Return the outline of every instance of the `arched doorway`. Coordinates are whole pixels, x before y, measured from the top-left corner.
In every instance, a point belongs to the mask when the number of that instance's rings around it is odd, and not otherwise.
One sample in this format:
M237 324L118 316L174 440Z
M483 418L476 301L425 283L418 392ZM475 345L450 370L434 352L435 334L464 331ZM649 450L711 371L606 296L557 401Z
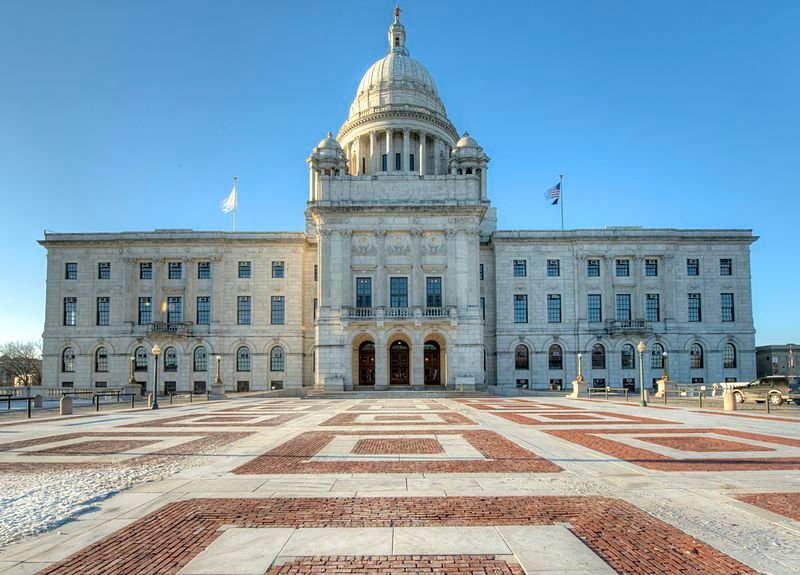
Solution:
M410 349L407 343L401 340L396 340L391 344L389 352L389 365L390 369L389 380L390 385L410 385Z
M432 340L427 340L424 345L424 385L441 385L441 356L440 347L438 343Z
M375 346L373 342L365 341L359 346L358 353L358 385L374 385L375 381Z

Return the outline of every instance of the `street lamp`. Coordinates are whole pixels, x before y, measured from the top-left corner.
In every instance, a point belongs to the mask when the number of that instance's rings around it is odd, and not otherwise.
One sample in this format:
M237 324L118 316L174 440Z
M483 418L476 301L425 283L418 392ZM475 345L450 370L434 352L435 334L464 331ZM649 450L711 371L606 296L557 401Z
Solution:
M663 375L662 379L666 382L669 378L668 373L668 352L664 351L662 355L663 357Z
M135 377L135 363L136 359L134 356L130 357L130 372L129 383L130 385L134 385L137 383Z
M221 370L221 362L222 358L221 355L217 355L216 358L216 373L215 384L218 385L222 384L221 375L220 376Z
M647 403L645 395L644 374L644 353L646 349L646 346L643 341L640 341L637 347L637 351L639 352L639 364L640 386L640 406L645 407L647 406Z
M576 381L578 382L582 382L583 380L582 369L582 354L578 352L577 357L577 374Z
M161 352L160 347L156 344L152 349L152 353L154 357L154 373L153 396L153 400L152 404L151 409L155 410L159 409L158 400L157 401L158 391L158 359Z

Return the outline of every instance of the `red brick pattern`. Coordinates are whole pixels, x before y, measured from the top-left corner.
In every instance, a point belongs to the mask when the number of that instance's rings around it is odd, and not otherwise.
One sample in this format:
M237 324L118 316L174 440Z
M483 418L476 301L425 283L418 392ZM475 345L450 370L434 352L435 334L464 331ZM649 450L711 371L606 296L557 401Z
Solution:
M359 557L345 556L323 557L311 557L285 563L280 566L274 566L268 570L266 575L340 575L344 574L361 575L390 574L420 574L435 573L451 575L526 575L518 563L505 561L492 555L442 555L426 556L416 555L400 556L377 556Z
M171 431L167 434L160 432L127 432L123 433L107 432L88 432L63 434L0 444L0 452L13 450L80 438L91 438L95 437L123 439L127 442L131 438L144 438L149 443L168 437L172 438L184 436L189 438L185 443L151 453L119 461L86 463L82 462L40 462L34 461L22 463L12 462L0 462L0 472L27 473L36 473L50 471L68 471L78 469L91 469L118 468L122 466L135 466L165 459L172 460L177 456L197 456L206 452L250 435L250 432L183 432ZM63 455L63 453L47 453L47 455Z
M413 422L415 421L424 422L424 417L421 415L376 415L374 418L375 421L393 422Z
M428 438L406 439L395 439L388 438L384 439L363 439L358 441L352 453L360 455L373 454L440 454L445 452L440 443L434 439Z
M57 455L61 456L66 455L82 456L105 455L116 454L147 446L156 443L158 440L124 440L95 440L78 443L63 445L30 452L21 453L21 455Z
M447 497L216 499L198 499L173 502L41 571L39 575L174 575L221 534L220 527L226 525L248 528L458 526L545 525L568 523L570 531L617 572L629 575L651 575L663 573L694 573L708 575L758 575L755 571L697 539L621 500L599 497ZM340 573L350 573L345 567Z
M737 495L736 499L755 506L760 507L769 511L789 518L800 523L800 492L779 492L777 493L768 493L746 494Z
M599 416L580 413L561 413L555 414L541 413L537 416L552 420L582 421L586 420L603 421Z
M480 460L451 459L447 460L353 461L344 460L328 461L316 461L310 460L338 435L362 435L364 432L306 432L236 468L233 472L237 474L290 474L323 473L508 473L520 472L537 473L552 473L562 471L560 467L492 431L485 430L456 432L457 431L402 431L403 435L419 434L460 435L487 459ZM370 432L371 436L396 436L397 432Z
M550 411L554 410L563 411L581 411L582 408L561 405L557 404L543 403L526 400L513 400L493 401L487 400L467 402L462 400L461 402L467 406L482 411L524 411L528 412L539 411Z
M675 425L680 423L673 421L642 417L618 413L596 411L594 412L582 412L581 415L591 415L600 416L613 419L599 419L592 421L578 421L579 417L574 421L563 422L561 421L545 421L536 418L541 417L547 417L542 413L493 413L492 415L506 419L510 421L524 425L534 425L538 426L557 425L596 425L600 424L605 425L630 424L660 424ZM549 414L549 418L553 418L554 414Z
M374 419L370 421L358 421L359 417L367 416L372 414L358 413L340 413L320 424L322 426L370 426L393 425L395 422L383 420L377 421L377 414ZM439 417L440 421L426 421L423 419L419 421L404 421L403 424L414 425L477 425L476 422L459 413L450 411L446 412L426 412L427 415Z
M644 437L635 437L635 439L679 450L693 452L742 452L765 451L776 451L771 448L738 442L724 440L716 438L703 436L673 437Z
M645 468L673 472L702 471L750 471L773 470L800 470L800 458L792 457L709 458L701 459L677 459L661 454L621 443L600 435L626 434L633 436L645 430L620 429L581 429L545 430L546 433ZM781 437L764 435L719 428L672 428L668 429L647 429L647 433L684 434L691 435L714 434L800 448L800 440Z
M233 422L237 422L239 423L252 421L254 418L254 416L230 415L224 415L222 416L210 416L199 418L194 421L197 423L212 423Z
M137 428L142 427L150 428L173 427L181 427L185 428L200 427L272 427L281 425L305 415L301 413L286 413L282 414L268 414L270 419L263 419L259 421L237 422L226 421L216 422L204 420L205 416L191 415L185 415L145 422L140 422L118 426L122 428L133 427Z

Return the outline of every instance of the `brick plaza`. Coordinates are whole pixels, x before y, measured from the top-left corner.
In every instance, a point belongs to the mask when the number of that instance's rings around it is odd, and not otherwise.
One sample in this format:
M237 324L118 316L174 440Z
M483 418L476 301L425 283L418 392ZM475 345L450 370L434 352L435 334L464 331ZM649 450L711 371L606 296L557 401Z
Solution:
M93 471L110 473L165 462L172 466L168 477L132 485L62 525L0 549L0 574L131 574L225 575L426 573L477 574L711 574L800 573L800 430L790 421L755 415L732 417L683 409L654 409L611 402L585 402L556 398L503 398L487 396L462 398L344 399L245 398L151 411L127 410L90 417L65 417L0 427L0 471L36 479L54 474L63 479Z

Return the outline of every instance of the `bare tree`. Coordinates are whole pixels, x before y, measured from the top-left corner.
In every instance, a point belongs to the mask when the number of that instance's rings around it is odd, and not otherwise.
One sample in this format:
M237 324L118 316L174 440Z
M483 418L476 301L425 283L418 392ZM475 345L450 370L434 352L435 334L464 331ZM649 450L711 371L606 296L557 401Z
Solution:
M38 341L13 341L0 345L0 372L7 372L15 382L20 382L24 385L41 385L42 379L42 343Z

